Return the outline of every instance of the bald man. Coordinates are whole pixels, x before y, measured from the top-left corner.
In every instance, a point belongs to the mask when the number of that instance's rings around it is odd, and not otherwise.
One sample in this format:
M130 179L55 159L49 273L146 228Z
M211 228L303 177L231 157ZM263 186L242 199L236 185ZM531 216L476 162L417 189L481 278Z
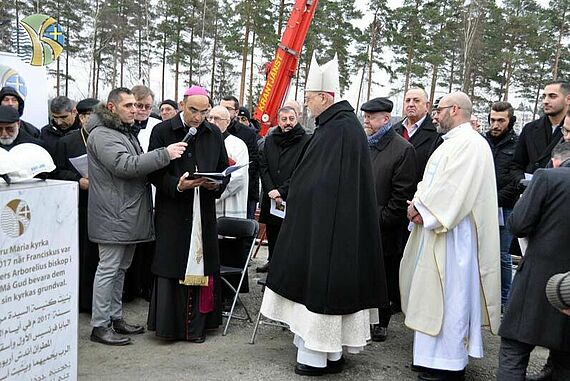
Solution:
M155 275L148 320L149 330L155 330L158 337L200 343L204 341L206 329L217 328L221 323L221 310L219 294L219 257L216 218L215 200L221 196L227 184L214 184L202 177L194 177L193 172L222 172L229 164L222 134L216 126L206 121L206 116L210 111L210 102L208 94L204 88L194 86L186 90L179 114L153 128L148 151L182 140L192 128L197 132L188 142L187 153L163 169L152 174L150 178L156 189L155 215L156 237L156 249L151 271Z
M430 157L423 177L408 208L407 214L413 228L406 246L400 269L400 287L403 311L406 315L405 324L415 331L413 361L416 370L424 371L417 377L422 380L463 380L469 356L479 358L483 356L481 325L490 325L492 332L497 333L500 320L500 266L497 197L492 153L485 139L470 126L472 104L467 95L460 91L443 97L433 115L444 141Z

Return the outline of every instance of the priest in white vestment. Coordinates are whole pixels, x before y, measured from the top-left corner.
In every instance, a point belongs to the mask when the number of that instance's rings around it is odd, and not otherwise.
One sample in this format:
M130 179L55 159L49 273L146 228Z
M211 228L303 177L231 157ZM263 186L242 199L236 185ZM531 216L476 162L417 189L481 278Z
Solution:
M249 177L247 165L231 174L230 180L220 198L216 200L216 218L223 217L247 218L247 206L248 184ZM249 156L246 143L239 138L229 133L228 128L230 121L230 115L227 109L222 106L216 106L209 112L208 121L216 125L220 130L224 138L224 144L227 152L230 165L245 165L249 163Z
M417 378L428 381L463 380L469 356L478 358L483 357L481 325L489 326L496 335L500 321L500 261L497 198L492 154L486 142L469 124L472 106L467 94L456 92L443 97L434 113L434 120L439 123L438 131L443 134L444 141L431 155L416 193L408 208L408 216L413 226L400 267L400 285L403 311L406 315L405 324L415 331L413 361L416 370L421 371Z

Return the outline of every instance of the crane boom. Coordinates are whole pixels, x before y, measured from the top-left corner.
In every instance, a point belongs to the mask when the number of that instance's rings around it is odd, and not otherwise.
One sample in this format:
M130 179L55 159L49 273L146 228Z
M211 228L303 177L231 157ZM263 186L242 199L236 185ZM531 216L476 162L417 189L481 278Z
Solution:
M270 127L276 125L277 119L277 111L281 106L297 67L300 57L300 53L317 6L319 0L296 0L286 26L285 31L276 51L275 57L271 64L270 69L267 75L266 83L258 101L256 109L253 117L261 123L261 129L260 134L265 135Z

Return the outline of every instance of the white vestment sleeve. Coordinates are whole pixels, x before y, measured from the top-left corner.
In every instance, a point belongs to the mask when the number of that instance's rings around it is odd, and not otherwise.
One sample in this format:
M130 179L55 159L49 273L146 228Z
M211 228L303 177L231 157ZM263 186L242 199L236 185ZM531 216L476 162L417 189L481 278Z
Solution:
M428 230L432 230L442 226L432 213L430 213L427 208L425 208L419 200L415 199L414 201L414 205L417 210L421 216L423 220L423 224L424 228Z

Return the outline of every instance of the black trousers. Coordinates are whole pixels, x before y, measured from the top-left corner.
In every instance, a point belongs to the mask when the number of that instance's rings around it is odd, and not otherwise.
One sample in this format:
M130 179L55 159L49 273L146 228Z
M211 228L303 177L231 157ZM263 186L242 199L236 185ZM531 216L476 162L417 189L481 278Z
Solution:
M379 308L379 325L387 328L392 314L401 311L401 305L399 289L399 271L401 256L396 256L393 255L389 256L384 256L384 263L390 306Z
M501 343L499 355L499 368L497 374L497 381L524 381L529 360L530 354L536 345L529 344L506 338L501 338ZM553 372L552 380L557 381L570 380L570 352L564 352L550 349L550 356L552 360Z

